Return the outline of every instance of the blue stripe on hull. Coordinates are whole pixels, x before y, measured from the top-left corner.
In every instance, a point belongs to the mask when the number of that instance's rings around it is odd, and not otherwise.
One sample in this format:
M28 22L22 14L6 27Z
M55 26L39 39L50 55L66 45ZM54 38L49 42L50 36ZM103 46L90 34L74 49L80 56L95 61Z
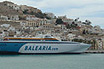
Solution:
M0 43L0 51L9 52L18 52L21 47L25 44L27 43Z

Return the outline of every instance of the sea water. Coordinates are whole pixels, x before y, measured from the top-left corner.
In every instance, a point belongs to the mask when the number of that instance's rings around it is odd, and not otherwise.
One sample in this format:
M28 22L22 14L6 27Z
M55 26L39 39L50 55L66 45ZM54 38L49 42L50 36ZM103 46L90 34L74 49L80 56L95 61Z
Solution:
M0 69L104 69L104 54L51 54L45 55L47 54L41 55L37 55L33 54L35 55L0 55Z

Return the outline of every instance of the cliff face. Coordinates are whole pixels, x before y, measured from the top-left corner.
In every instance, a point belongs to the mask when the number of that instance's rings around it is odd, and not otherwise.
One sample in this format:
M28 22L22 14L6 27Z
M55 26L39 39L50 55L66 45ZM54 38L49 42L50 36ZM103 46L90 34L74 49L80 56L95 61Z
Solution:
M7 6L5 2L1 2L0 5L0 15L20 15L20 14L17 10L10 8L12 7Z
M34 15L39 18L43 18L47 16L43 13L42 12L42 11L36 8L30 6L22 5L18 5L11 2L5 1L4 2L0 2L0 15Z

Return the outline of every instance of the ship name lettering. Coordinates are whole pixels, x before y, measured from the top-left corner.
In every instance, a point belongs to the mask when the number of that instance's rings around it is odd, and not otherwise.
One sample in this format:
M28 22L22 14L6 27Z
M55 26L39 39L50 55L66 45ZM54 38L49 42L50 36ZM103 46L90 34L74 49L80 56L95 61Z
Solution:
M58 48L53 48L50 46L25 46L25 49L24 50L32 51L36 50L34 51L45 50L58 50Z

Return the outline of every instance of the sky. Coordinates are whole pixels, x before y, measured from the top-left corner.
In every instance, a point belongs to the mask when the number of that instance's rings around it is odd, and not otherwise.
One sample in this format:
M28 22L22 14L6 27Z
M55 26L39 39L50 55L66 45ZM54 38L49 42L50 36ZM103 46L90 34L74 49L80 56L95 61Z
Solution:
M57 16L63 16L65 15L69 18L74 19L79 17L81 21L89 20L91 21L93 26L98 25L102 28L104 29L104 0L7 0L5 1L10 1L15 3L19 5L26 5L38 8L39 9L43 11L41 12L51 12L55 14ZM0 2L4 1L6 0L0 0Z

